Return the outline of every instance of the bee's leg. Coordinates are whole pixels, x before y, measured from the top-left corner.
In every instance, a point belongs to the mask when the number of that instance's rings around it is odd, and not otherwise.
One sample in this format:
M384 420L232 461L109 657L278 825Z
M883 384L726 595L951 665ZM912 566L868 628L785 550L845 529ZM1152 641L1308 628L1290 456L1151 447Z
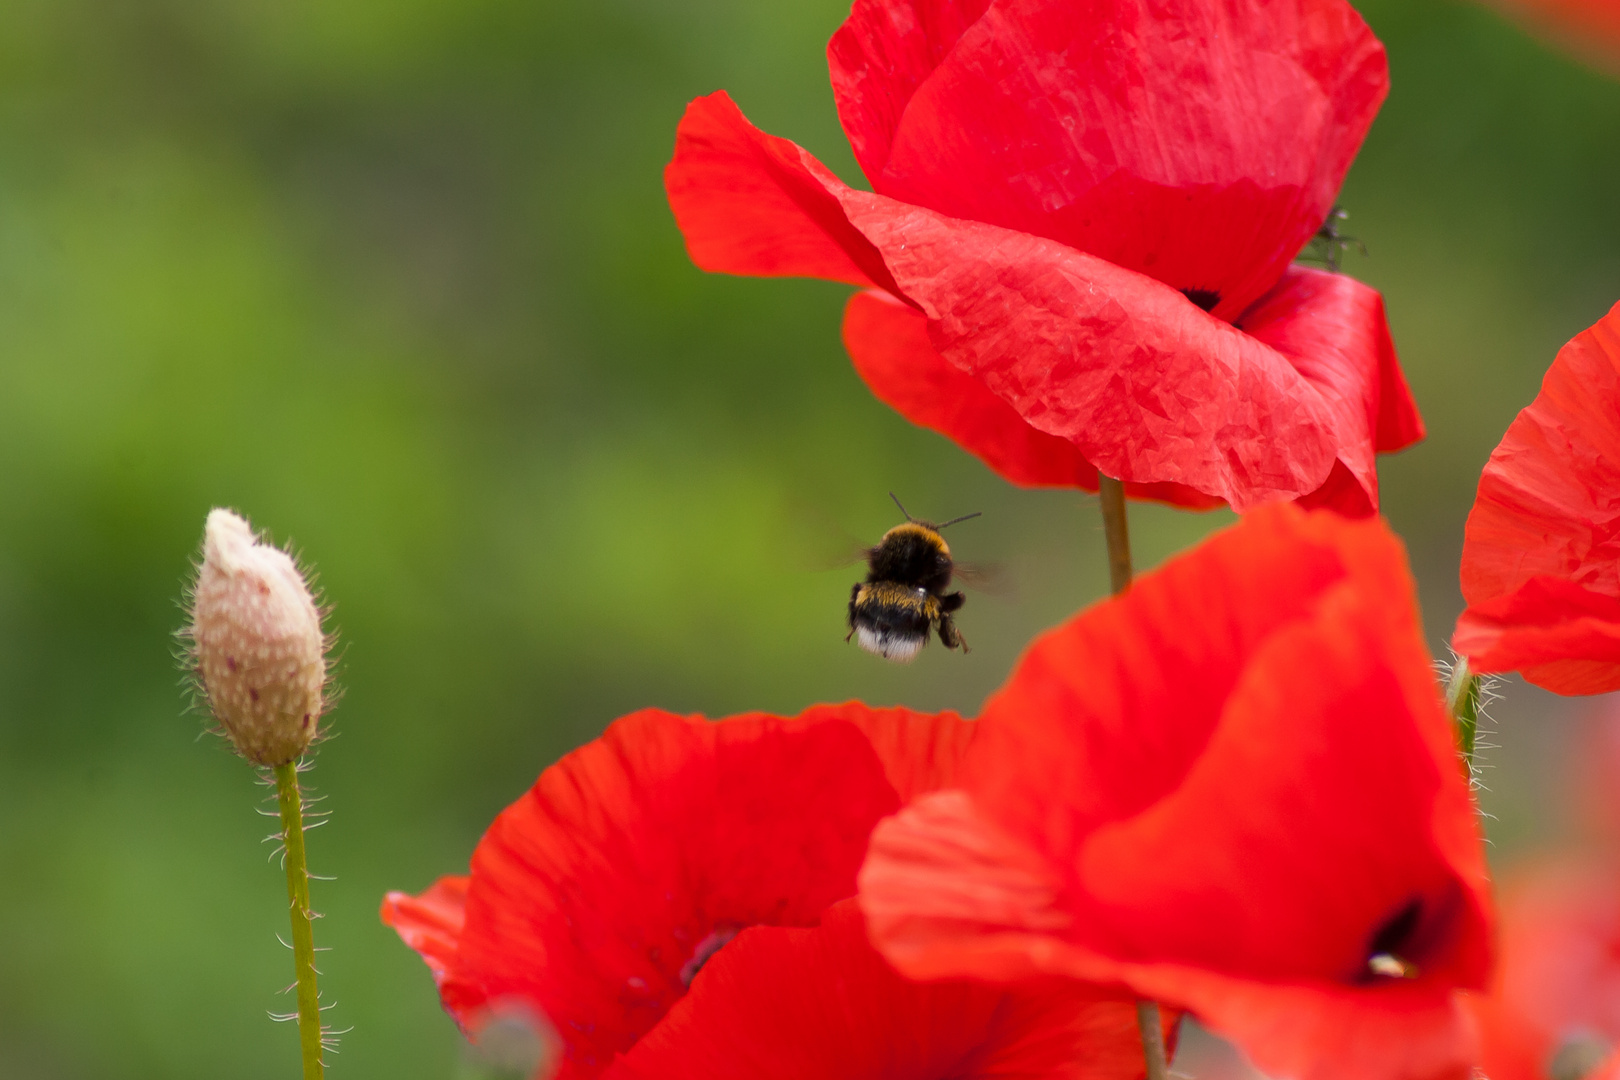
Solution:
M965 655L969 650L964 637L956 627L953 620L949 614L941 614L937 626L938 635L943 645L950 649L960 648ZM958 593L956 599L961 600Z
M965 596L960 592L954 592L940 596L938 602L941 613L949 614L960 609L965 602Z
M849 631L846 635L845 642L849 642L856 632L857 601L863 584L857 581L852 587L847 616Z

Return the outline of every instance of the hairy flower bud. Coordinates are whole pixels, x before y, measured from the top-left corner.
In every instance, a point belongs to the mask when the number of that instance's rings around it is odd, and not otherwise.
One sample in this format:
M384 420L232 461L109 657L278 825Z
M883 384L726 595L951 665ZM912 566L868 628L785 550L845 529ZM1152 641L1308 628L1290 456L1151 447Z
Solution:
M321 613L304 578L288 553L258 540L246 520L227 509L213 509L207 518L202 561L193 592L188 633L192 644L192 660L208 705L239 753L257 765L278 766L300 757L314 737L326 698L326 641L321 628Z

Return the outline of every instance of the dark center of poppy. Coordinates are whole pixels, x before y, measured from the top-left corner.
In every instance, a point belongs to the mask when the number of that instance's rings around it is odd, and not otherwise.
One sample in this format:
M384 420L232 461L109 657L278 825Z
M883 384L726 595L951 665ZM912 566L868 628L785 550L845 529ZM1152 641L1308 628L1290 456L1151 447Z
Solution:
M740 928L733 926L720 926L698 943L691 958L683 965L679 973L679 977L683 986L689 987L698 972L721 948L736 936Z
M1189 288L1180 290L1187 299L1206 312L1210 312L1219 303L1221 298L1218 291L1203 289Z
M1415 937L1423 916L1423 906L1421 900L1413 899L1399 909L1379 927L1370 940L1366 955L1366 968L1363 980L1371 978L1416 978L1419 973L1413 958L1416 946Z

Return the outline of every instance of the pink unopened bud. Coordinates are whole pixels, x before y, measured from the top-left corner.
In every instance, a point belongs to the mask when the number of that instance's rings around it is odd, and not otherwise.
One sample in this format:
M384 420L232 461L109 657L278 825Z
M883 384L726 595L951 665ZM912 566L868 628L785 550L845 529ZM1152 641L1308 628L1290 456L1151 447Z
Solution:
M257 540L247 521L227 509L213 509L207 518L202 561L193 593L189 634L195 666L208 706L241 755L258 765L278 766L299 758L314 738L325 703L327 641L321 630L321 613L304 578L288 553Z

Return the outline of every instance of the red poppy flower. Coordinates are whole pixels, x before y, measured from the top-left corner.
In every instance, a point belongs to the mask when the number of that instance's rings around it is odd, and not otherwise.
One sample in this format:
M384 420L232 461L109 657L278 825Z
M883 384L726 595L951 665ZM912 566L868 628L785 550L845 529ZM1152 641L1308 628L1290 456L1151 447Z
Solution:
M1017 484L1096 488L1096 469L1129 482L1131 494L1195 508L1303 497L1357 514L1377 507L1375 455L1418 440L1423 430L1394 355L1379 294L1349 278L1288 265L1319 226L1388 87L1383 48L1344 0L1169 0L997 0L859 0L828 48L840 118L874 192L851 190L800 147L756 130L723 92L693 101L680 125L665 187L695 263L708 270L748 275L821 277L867 287L847 308L844 337L858 371L878 396L913 421L946 434Z
M391 892L386 896L383 908L383 921L397 930L405 944L417 952L427 964L441 990L454 970L458 945L465 923L466 900L470 879L464 876L448 876L442 878L420 895L414 896L400 892Z
M1423 641L1402 547L1385 525L1282 505L1267 507L1036 641L1005 687L987 703L955 788L932 793L876 828L859 896L876 945L902 972L917 977L1014 978L1037 972L1124 984L1141 995L1184 1007L1245 1049L1263 1071L1307 1080L1465 1076L1474 1049L1454 991L1483 985L1490 966L1490 924L1485 865L1472 803Z
M1547 861L1520 870L1504 891L1501 908L1500 962L1489 993L1471 1003L1482 1033L1481 1070L1493 1080L1548 1080L1583 1076L1620 1042L1620 870L1609 861L1567 858Z
M1489 993L1470 1002L1482 1033L1481 1071L1494 1080L1597 1080L1600 1059L1620 1044L1620 833L1620 699L1600 698L1587 710L1566 755L1561 794L1565 810L1581 839L1578 847L1513 868L1500 892L1499 960Z
M805 979L871 970L874 961L848 942L847 928L830 925L808 935L728 941L750 927L816 927L831 904L852 894L872 825L911 798L949 782L974 727L951 712L932 716L851 705L818 707L792 720L752 713L716 723L654 711L633 714L544 772L533 789L496 820L474 853L471 878L446 878L418 897L390 893L382 915L433 969L445 1006L466 1028L476 1028L484 1011L515 1001L543 1012L564 1041L563 1077L597 1077L658 1026L711 957L803 951ZM1124 1051L1099 1033L1129 1026L1130 1006L1117 1001L1101 1014L1080 1009L1088 995L1061 988L1029 1001L987 991L897 991L898 978L888 974L880 986L846 986L842 992L884 997L891 1018L913 1034L945 1019L963 1025L948 1044L965 1054L974 1031L997 1035L996 1053L1039 1056L1043 1039L1070 1050L1092 1022L1099 1026L1091 1057L1099 1075L1132 1080L1138 1067L1109 1071ZM706 1038L742 1038L736 1031L705 1035L695 1018L707 1010L760 1010L770 1002L728 1000L716 990L685 1009L681 1023L657 1046L697 1046ZM727 960L736 987L759 986L776 975ZM1044 1002L1073 1004L1080 1011L1053 1029L1040 1026ZM882 1028L867 1028L860 1054L878 1054ZM651 1047L628 1059L627 1069L663 1059ZM1093 1075L1064 1067L1052 1076Z
M744 931L713 959L665 1019L607 1071L606 1080L975 1080L1012 1077L1051 1080L1135 1080L1144 1071L1134 1004L1067 980L1048 980L1008 990L972 980L916 983L899 976L871 947L859 908L849 899L831 907L816 928L757 927Z
M1620 307L1618 303L1603 319L1568 343L1557 355L1535 400L1517 416L1485 466L1467 524L1460 582L1468 606L1458 622L1452 645L1480 672L1519 671L1530 681L1561 694L1590 694L1620 689Z
M1620 3L1615 0L1493 0L1494 5L1524 16L1550 37L1569 47L1573 51L1612 73L1620 74Z

